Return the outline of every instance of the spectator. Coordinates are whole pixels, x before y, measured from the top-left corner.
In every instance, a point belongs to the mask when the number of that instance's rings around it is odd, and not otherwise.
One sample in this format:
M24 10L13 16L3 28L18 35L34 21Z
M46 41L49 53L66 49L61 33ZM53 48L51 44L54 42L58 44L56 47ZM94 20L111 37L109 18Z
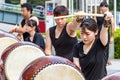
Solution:
M26 37L25 40L26 41L32 42L33 43L39 46L44 50L45 49L45 45L43 36L38 32L35 31L35 30L37 26L37 22L35 20L31 19L29 20L28 21L25 26L26 30L26 32L28 32L30 36Z
M32 10L33 10L31 5L27 3L23 3L21 6L21 13L23 17L23 18L19 25L20 27L19 28L15 28L9 31L12 32L18 32L19 34L18 33L18 38L21 40L23 36L23 40L26 40L24 39L30 35L25 31L25 30L24 26L28 20L32 17L33 17L32 14ZM39 28L38 27L39 23L38 23L36 28L36 32L39 32ZM35 17L35 16L34 15L34 17ZM36 16L36 18L37 18L37 17ZM39 20L38 19L38 21L39 21Z

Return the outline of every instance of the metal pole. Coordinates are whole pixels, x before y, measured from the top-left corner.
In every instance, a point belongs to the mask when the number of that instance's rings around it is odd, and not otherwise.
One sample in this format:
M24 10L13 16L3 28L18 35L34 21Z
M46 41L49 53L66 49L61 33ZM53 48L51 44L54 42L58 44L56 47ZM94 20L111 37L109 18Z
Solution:
M78 0L79 7L78 10L82 11L82 0Z
M53 10L55 7L55 0L53 0Z
M90 7L91 5L90 10L92 14L92 9L93 5L92 4L92 0L90 2Z
M73 9L74 5L74 4L73 0L71 1L72 3L71 2L72 8L72 15L74 12L74 7Z
M69 14L71 14L70 5L71 0L69 0L69 6L68 4L69 8Z
M55 0L53 0L53 11L55 7L55 2L56 4ZM53 25L55 25L54 16L53 18Z
M85 3L84 5L84 0L82 0L82 11L86 11L84 9Z
M97 0L93 0L95 1L94 5L95 3L95 13L97 13Z
M107 0L108 6L109 4L109 0Z
M76 0L76 10L78 10L78 0Z
M116 30L116 8L117 4L116 6L116 0L114 0L114 26Z
M89 1L86 0L86 13L88 13L88 3L87 2Z

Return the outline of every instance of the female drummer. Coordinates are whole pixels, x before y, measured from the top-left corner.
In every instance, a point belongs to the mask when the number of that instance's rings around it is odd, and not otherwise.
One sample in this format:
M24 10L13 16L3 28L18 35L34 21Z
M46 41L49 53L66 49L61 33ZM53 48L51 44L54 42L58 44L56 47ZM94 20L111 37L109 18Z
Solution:
M100 33L100 37L96 37L98 31L97 24L94 19L90 18L86 19L82 22L80 26L81 36L82 41L81 42L76 44L74 47L73 52L74 56L73 59L74 63L80 67L82 72L83 72L83 74L86 79L87 80L102 80L100 79L107 75L106 66L107 61L107 57L105 55L105 51L106 47L108 44L108 27L110 23L107 22L110 20L107 20L112 18L112 16L110 14L106 13L107 16L103 19L105 19L104 26L103 24L102 29Z
M37 22L35 20L32 19L28 20L28 21L25 27L26 31L27 32L28 32L30 36L29 35L26 39L25 37L25 41L28 41L36 44L42 48L44 50L45 49L45 45L43 36L39 33L35 31L35 30L37 26Z

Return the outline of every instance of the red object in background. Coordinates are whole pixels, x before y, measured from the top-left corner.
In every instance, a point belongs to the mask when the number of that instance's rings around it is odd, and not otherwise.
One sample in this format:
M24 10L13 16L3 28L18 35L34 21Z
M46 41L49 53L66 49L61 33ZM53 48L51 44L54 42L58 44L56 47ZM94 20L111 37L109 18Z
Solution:
M47 15L53 15L53 11L47 11Z
M45 21L44 20L40 20L39 23L39 30L41 33L45 33Z

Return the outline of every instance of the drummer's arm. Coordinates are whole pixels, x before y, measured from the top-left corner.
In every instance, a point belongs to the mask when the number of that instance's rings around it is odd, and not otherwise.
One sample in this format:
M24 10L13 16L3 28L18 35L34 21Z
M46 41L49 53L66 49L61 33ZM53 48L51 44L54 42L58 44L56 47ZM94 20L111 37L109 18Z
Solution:
M46 36L45 47L45 54L47 55L51 55L52 53L52 45L50 37L49 30L46 32Z
M20 28L16 28L16 32L21 33L25 33L25 28L23 27L18 27Z
M10 30L9 32L14 33L12 32L23 33L26 31L25 26L24 24L23 28L21 24L20 23L18 28L18 26Z
M16 32L21 33L25 33L26 31L26 23L22 28L22 25L20 23L18 28L16 28Z
M75 32L78 28L81 22L83 21L84 17L85 16L76 16L76 18L73 18L72 22L70 22L67 24L70 35L72 33L76 33Z
M112 16L111 21L111 35L110 40L110 44L113 43L114 39L114 20Z
M80 64L79 58L73 57L73 63L79 67L81 69L80 65L79 62Z
M106 46L108 42L108 29L111 24L109 21L111 18L112 20L113 15L112 17L112 14L108 13L107 12L105 18L104 16L105 21L102 27L100 34L100 39L103 45ZM104 35L103 36L103 34L104 34Z

